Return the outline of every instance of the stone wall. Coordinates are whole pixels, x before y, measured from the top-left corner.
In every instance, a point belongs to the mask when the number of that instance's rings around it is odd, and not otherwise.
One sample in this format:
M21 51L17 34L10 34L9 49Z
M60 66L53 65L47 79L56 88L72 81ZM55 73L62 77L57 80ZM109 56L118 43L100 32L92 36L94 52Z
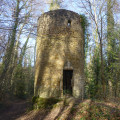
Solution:
M68 63L70 64L70 68L73 69L73 96L78 97L82 97L84 93L84 43L83 32L80 21L80 18L78 14L71 11L66 10L62 9L58 9L60 10L56 10L45 13L39 17L38 21L38 25L37 46L36 66L35 79L35 96L39 95L41 97L62 97L63 95L63 71L66 67L64 66Z

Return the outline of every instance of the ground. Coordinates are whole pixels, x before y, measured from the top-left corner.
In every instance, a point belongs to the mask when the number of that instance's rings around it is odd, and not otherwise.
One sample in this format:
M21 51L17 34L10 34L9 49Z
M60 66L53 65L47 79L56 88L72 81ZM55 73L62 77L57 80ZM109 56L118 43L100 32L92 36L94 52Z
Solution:
M25 113L27 110L29 106L29 101L27 100L15 99L17 100L8 101L10 102L5 102L5 103L0 105L1 109L0 107L0 120L14 120L18 118L22 115L25 114Z
M105 101L93 100L89 99L81 101L82 100L72 98L68 98L65 100L63 100L54 105L51 109L46 108L42 109L30 110L30 100L15 100L8 103L7 104L7 105L0 108L0 120L120 120L120 99L119 99L115 101Z

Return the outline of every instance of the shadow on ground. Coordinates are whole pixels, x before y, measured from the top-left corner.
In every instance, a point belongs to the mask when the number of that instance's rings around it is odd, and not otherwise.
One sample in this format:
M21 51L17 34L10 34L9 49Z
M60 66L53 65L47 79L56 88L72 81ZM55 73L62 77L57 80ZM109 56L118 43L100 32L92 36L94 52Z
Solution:
M21 116L21 115L25 114L25 111L26 113L28 106L29 108L30 101L28 100L20 100L22 99L18 100L10 101L1 105L3 106L0 108L0 120L14 120Z
M91 100L89 99L82 101L78 99L75 99L71 97L59 102L58 103L54 105L52 109L43 109L33 110L29 112L24 113L27 109L27 102L16 102L13 106L9 106L7 110L2 111L3 114L0 114L3 116L0 116L0 120L37 120L120 120L120 104L115 102L102 101L96 100Z

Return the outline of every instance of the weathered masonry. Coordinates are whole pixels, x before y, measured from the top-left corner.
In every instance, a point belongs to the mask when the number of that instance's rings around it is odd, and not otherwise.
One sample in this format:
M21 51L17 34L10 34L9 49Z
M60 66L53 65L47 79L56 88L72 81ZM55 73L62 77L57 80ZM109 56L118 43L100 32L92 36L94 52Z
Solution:
M38 20L38 25L37 46L36 66L35 79L35 84L34 82L35 88L35 96L44 97L44 98L51 97L61 97L65 95L66 93L78 98L82 97L84 93L84 44L83 31L81 26L80 17L77 13L70 11L62 9L58 9L60 10L56 10L48 12L47 12L40 16Z

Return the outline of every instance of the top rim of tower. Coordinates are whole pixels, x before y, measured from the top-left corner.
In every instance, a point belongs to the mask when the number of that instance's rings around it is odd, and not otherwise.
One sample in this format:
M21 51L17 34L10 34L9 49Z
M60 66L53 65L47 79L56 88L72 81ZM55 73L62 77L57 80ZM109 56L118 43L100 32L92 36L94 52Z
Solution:
M66 15L67 13L71 13L71 15L73 15L79 18L80 18L80 15L77 13L73 11L64 9L55 9L57 10L52 10L44 13L42 14L41 15L38 19L45 16L45 15L49 15L53 16L57 14L59 16Z

